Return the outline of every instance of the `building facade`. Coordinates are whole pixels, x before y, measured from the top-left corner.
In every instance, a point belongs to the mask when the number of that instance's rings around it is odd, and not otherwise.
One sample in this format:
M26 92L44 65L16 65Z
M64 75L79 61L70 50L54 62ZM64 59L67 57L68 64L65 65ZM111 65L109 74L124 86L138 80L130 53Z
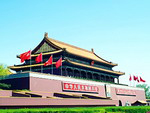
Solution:
M114 83L116 78L117 79L119 84L119 76L123 75L125 73L115 71L112 69L115 65L116 67L118 65L107 61L95 54L93 49L90 51L71 45L55 40L51 38L48 38L48 34L46 33L43 40L41 42L36 48L32 51L31 60L26 60L24 64L20 65L11 66L10 68L13 70L15 70L17 72L24 72L28 71L37 72L48 73L56 75L73 77L74 78L85 79L97 81L109 82ZM53 65L49 66L43 66L46 61L48 60L51 55L53 55ZM43 62L41 63L37 63L36 64L35 59L41 52L43 55ZM61 56L63 60L62 63L62 67L58 69L55 66L56 61L60 58Z
M16 71L16 74L12 74L1 80L0 81L2 83L6 83L12 86L10 91L6 91L0 90L0 108L5 107L5 108L10 107L27 107L31 106L35 107L66 106L122 106L131 105L136 102L146 101L145 96L145 91L141 88L131 87L127 85L119 83L119 76L124 75L123 72L114 71L112 67L117 66L117 64L107 61L95 54L93 49L90 51L71 45L55 40L51 38L48 38L48 34L46 33L43 40L40 43L31 53L31 59L27 60L22 64L18 65L10 66L10 69ZM44 66L44 64L52 55L52 65ZM34 60L42 53L42 62L38 63ZM62 57L60 68L56 68L56 62ZM17 57L19 58L22 56L18 55ZM14 91L19 89L19 92ZM23 102L29 100L25 103Z

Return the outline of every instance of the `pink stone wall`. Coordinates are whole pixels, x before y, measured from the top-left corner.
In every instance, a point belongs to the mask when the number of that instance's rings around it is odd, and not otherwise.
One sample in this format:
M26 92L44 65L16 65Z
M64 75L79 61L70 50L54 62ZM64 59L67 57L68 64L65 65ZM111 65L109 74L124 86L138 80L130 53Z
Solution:
M98 96L102 97L106 97L105 90L105 85L94 85L89 84L89 85L98 87L98 93L96 94L97 93L81 92L69 92L63 91L62 84L63 82L67 82L68 81L55 80L42 78L36 77L31 77L27 80L30 80L28 86L29 86L29 90L31 90L31 93L35 94L42 95L42 97L46 98L47 97L53 97L53 94L56 93L70 93L79 95L86 94ZM109 102L111 103L111 106L115 101L116 105L119 105L119 100L120 100L123 106L124 106L127 101L130 103L132 103L138 100L146 100L145 98L145 94L144 90L135 88L133 88L125 86L115 85L110 85L110 92L112 100L112 104L111 101L107 101L103 101L102 105L107 104L107 106ZM80 99L73 99L73 104L81 104L79 103L85 104L89 104L91 100L91 104L100 104L100 100L95 99L82 100L80 103ZM9 97L12 96L12 91L6 90L0 90L0 94L1 98L3 96ZM117 87L121 87L121 89L125 89L125 91L129 90L129 96L128 94L127 96L128 92L123 92L127 95L121 95L116 93L116 88L119 88ZM62 101L64 105L69 103L66 101L71 102L70 100L68 101L68 99L62 99L65 101ZM71 82L73 83L77 83L85 85L87 84L88 86L88 80L86 84L81 82ZM132 91L130 95L130 89L131 90L135 92L134 95L131 95L132 93ZM37 102L44 102L44 100L42 100L38 99L41 100ZM31 100L31 104L32 103L32 99L31 98L30 102ZM18 104L22 101L17 101L19 102ZM56 102L59 101L58 99ZM19 81L21 79L20 77ZM14 99L13 97L12 101ZM24 79L26 78L21 78ZM21 81L23 81L22 79ZM22 84L24 84L23 82ZM6 98L5 100L7 100ZM21 98L20 100L22 100ZM27 104L26 102L25 104ZM21 89L21 86L20 87ZM47 100L46 101L47 103Z
M103 86L98 86L99 90L99 92L98 96L102 97L106 97L105 91L105 87Z
M117 88L113 87L112 86L111 91L112 99L115 100L121 100L123 107L127 101L131 104L132 103L133 103L138 100L144 100L145 101L146 100L145 95L145 94L144 90L135 90L136 94L135 96L131 95L118 95L116 94L116 90L115 89Z
M62 90L62 81L57 80L53 80L40 78L31 77L30 80L30 88L28 88L32 91L36 92L38 91L39 93L39 91L44 93L45 92L50 92L48 93L52 92L50 93L60 92L71 93L82 94L79 92L66 92ZM83 93L86 94L90 94L103 97L107 97L105 95L105 90L104 86L98 86L99 90L98 89L98 94L90 93ZM81 84L83 84L82 82Z
M12 91L10 90L0 90L0 96L3 97L1 96L8 97L12 96Z
M22 97L18 98L13 98L13 97L11 98L0 98L0 107L3 106L40 106L44 105L42 106L55 105L61 105L65 106L76 105L74 106L83 105L104 105L102 106L106 105L109 106L107 105L111 106L113 105L113 106L117 104L119 102L115 100L109 100L93 99L57 99L41 98L20 98Z
M31 77L30 80L30 88L28 88L32 91L36 91L49 92L62 92L62 88L61 81L55 80L46 79L40 78Z
M145 92L140 90L136 90L137 95L136 96L138 100L142 100L146 101Z
M90 81L82 81L70 78L64 77L65 78L58 77L58 78L54 76L50 76L43 74L39 74L35 73L35 75L31 76L24 77L24 76L21 78L15 78L12 80L12 78L6 80L6 82L12 81L10 82L12 82L12 86L18 89L28 89L32 91L30 93L41 95L43 99L46 99L46 97L53 97L53 94L56 93L64 93L75 94L80 95L85 94L102 97L106 97L105 88L105 83L98 83ZM119 100L120 100L123 106L124 106L127 101L131 104L138 100L142 100L146 101L145 97L145 93L143 89L130 87L126 86L110 84L108 84L106 85L107 89L107 93L108 95L110 91L111 98L113 102L114 100L116 103L116 105L119 105ZM69 83L75 84L79 84L82 86L88 86L88 85L90 86L82 89L83 90L78 90L78 92L73 88L71 89L73 91L69 92L68 89L65 91L63 91L63 83L70 82L68 81L73 81ZM3 97L5 96L8 97L12 96L12 91L6 90L0 90L0 96ZM88 99L88 101L88 102L92 101L92 103L97 102L99 103L99 99L91 100L93 99ZM94 87L98 88L98 92L98 93L93 93L92 87ZM79 101L81 101L78 99L74 99L74 104L80 103ZM87 100L82 99L82 101L80 102L83 102L87 104L90 104L85 102L87 101ZM67 100L69 99L64 99L64 103L68 101ZM69 88L72 86L73 87L75 87L72 85L70 85ZM79 92L84 90L86 92ZM60 80L58 79L62 79L65 81ZM108 102L108 101L102 101L104 102ZM116 94L116 89L117 88L117 92ZM53 77L55 77L55 81L54 79ZM91 91L91 93L89 92L87 91ZM104 104L106 103L102 103L100 104ZM120 90L118 90L118 89L122 89ZM97 90L95 91L96 92L97 92ZM91 89L90 87L91 85ZM43 101L42 99L41 101ZM70 102L69 100L68 102ZM67 104L69 103L65 103Z
M53 96L53 93L58 92L56 93L61 92L65 93L64 92L63 90L62 89L62 81L61 81L59 80L55 80L40 78L31 77L30 80L30 90L33 91L41 91L42 94L42 91L44 96L44 92L48 92L47 95L52 96ZM115 87L111 87L111 98L114 100L121 100L123 107L127 101L130 103L132 103L136 101L137 100L145 100L145 92L141 90L136 90L136 94L135 96L129 95L117 95L116 92ZM105 87L102 85L97 86L99 89L98 94L90 93L83 93L85 94L89 94L98 96L102 97L106 97L105 91ZM66 93L82 94L82 92L65 92ZM67 81L63 81L64 83L65 82ZM82 82L81 84L83 84Z

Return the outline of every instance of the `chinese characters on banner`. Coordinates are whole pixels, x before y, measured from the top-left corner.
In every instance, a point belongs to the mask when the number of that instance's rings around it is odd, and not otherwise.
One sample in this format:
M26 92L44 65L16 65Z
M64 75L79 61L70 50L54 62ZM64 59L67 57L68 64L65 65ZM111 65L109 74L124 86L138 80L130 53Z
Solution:
M70 83L65 83L67 82L63 83L63 90L72 91L77 91L81 92L79 91L84 92L89 92L98 93L98 87L97 86L87 85L80 84Z
M120 89L116 88L116 94L121 95L136 95L136 91L128 89Z

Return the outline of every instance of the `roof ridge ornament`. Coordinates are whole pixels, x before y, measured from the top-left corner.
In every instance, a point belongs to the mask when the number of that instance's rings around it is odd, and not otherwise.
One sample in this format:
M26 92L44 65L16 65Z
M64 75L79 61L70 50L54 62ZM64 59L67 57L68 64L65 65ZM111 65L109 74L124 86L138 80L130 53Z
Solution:
M94 48L91 48L91 52L94 53Z
M48 38L48 33L46 32L45 31L44 38Z

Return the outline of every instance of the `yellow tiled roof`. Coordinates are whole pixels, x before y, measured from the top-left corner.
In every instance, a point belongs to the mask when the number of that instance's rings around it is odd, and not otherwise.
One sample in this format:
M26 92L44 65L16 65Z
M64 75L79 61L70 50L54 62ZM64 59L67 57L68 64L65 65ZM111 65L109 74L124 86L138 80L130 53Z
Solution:
M50 52L42 53L42 55L48 55L51 54L49 55L57 53L64 51L62 50L59 50ZM37 54L31 54L31 57L36 57L41 53ZM20 58L20 55L16 56L19 58Z
M147 102L143 100L138 100L133 103L133 104L137 102L139 102L143 104L146 104Z
M45 37L46 40L55 45L55 46L63 49L64 47L66 50L66 51L72 54L86 58L96 61L107 64L114 66L118 65L111 62L109 62L101 58L91 51L86 50L72 45L67 44L63 42L58 41L51 38L47 38Z

